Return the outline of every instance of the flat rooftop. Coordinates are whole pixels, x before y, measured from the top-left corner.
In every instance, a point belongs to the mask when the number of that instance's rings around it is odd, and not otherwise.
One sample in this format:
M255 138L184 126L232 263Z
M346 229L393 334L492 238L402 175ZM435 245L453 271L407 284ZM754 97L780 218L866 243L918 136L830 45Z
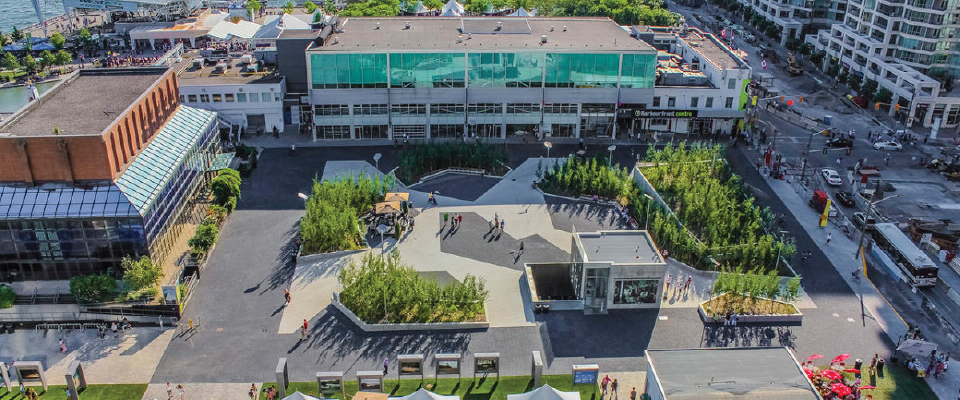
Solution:
M194 59L199 58L194 52L192 56L185 56L182 61L172 66L178 75L178 83L182 85L206 85L229 84L273 84L280 83L284 78L273 73L273 68L267 68L258 72L249 71L241 62L240 58L233 57L229 59L230 68L224 73L214 73L216 64L205 62L202 68L196 68L193 64Z
M729 53L727 48L719 44L710 38L707 34L696 31L689 31L679 35L680 39L690 45L691 47L713 63L720 66L724 69L733 69L742 67L741 62Z
M646 231L602 231L598 232L581 232L577 235L583 247L582 251L586 262L611 262L617 264L655 264L660 265L665 264L659 254L652 240Z
M413 50L424 52L434 49L440 50L463 49L505 50L534 49L545 51L589 51L594 52L655 51L650 45L632 38L630 33L608 18L543 18L487 17L465 18L460 17L396 18L352 18L342 20L342 33L334 33L320 47L310 47L311 51L394 51ZM547 35L547 42L541 46L541 35ZM406 21L410 21L410 28L406 28Z
M733 398L744 400L776 399L781 400L817 400L821 399L807 379L791 352L786 347L757 347L753 348L719 348L703 349L647 350L646 354L666 399L726 399Z
M39 104L28 105L27 109L9 118L7 124L0 124L0 135L23 136L40 136L53 135L55 127L60 129L59 135L99 135L164 74L166 68L132 68L128 69L80 70L79 74L69 76L62 82L41 95Z

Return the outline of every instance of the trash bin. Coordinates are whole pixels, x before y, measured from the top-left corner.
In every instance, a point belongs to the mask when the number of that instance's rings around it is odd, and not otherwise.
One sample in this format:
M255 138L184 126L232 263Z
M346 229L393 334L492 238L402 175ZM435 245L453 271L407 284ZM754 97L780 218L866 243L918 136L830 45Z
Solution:
M883 360L885 359L879 358L876 365L876 373L879 375L883 375L883 370L885 361Z

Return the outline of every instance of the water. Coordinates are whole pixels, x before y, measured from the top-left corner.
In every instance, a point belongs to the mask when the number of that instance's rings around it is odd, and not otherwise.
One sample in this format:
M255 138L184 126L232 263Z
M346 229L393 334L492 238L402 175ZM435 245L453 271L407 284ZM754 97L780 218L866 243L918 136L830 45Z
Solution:
M31 96L28 86L16 86L14 87L0 88L0 113L7 115L13 113L26 104ZM36 85L38 90L41 94L59 82L51 81L49 82L43 82Z
M21 29L24 27L39 23L38 19L31 0L0 0L0 18L0 33L9 34L14 26ZM64 10L61 0L39 0L44 16L47 19L64 14Z

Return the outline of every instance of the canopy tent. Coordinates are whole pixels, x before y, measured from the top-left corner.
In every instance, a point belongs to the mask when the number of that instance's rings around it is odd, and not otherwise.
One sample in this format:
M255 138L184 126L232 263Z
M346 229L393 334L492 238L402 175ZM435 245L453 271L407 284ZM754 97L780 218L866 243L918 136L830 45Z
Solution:
M205 26L201 23L191 23L177 24L171 27L163 26L139 26L130 30L129 33L133 49L137 48L137 40L145 40L149 41L151 47L155 49L157 40L168 40L171 42L178 40L189 40L191 47L195 46L195 39L210 32L210 28Z
M409 200L409 193L391 192L386 193L384 201L387 202L404 202Z
M32 47L32 51L44 51L46 50L53 51L57 49L54 46L49 43L42 43L35 45Z
M443 7L441 10L441 16L462 16L464 13L464 6L455 0L449 0Z
M266 17L263 26L255 35L256 39L261 40L276 40L284 30L310 30L312 25L301 19L289 14L283 14L282 16L272 15Z
M388 400L388 395L384 393L359 391L352 397L352 400Z
M536 10L531 11L533 12L528 12L525 8L521 6L521 7L512 13L507 16L514 17L532 17L536 16Z
M532 391L520 394L511 394L507 395L507 400L580 400L580 392L566 392L560 391L548 385L545 385Z
M938 346L933 343L921 340L908 339L903 341L897 348L897 352L902 352L912 357L917 357L917 358L929 356L933 350L937 350Z
M425 389L421 388L413 393L409 395L401 397L389 397L389 399L394 400L460 400L460 396L452 395L440 395L433 392L428 391Z
M306 395L298 391L296 391L296 392L288 396L283 398L282 400L320 400L317 398L312 396Z
M239 39L253 39L262 26L262 25L244 20L240 20L237 24L224 20L215 25L207 34L207 35L216 39L224 40Z
M400 202L396 201L392 201L386 202L377 203L374 210L376 214L388 214L397 213L401 212Z

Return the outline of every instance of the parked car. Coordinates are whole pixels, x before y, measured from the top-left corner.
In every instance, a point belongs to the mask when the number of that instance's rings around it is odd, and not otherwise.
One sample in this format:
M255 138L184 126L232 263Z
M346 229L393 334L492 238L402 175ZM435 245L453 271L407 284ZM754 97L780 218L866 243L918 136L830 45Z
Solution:
M890 141L886 141L884 142L878 142L874 144L874 148L878 150L902 150L902 145L896 142Z
M839 203L845 206L854 206L855 202L854 201L854 195L850 192L843 191L839 191L834 194Z
M837 171L829 168L825 168L821 170L821 174L827 183L833 186L839 186L843 184L842 178Z
M751 44L757 43L757 37L752 34L747 34L741 37L743 38L743 39L746 43Z
M835 137L837 138L828 139L826 142L826 146L831 147L852 147L853 143L853 140L846 138Z
M865 213L861 212L854 212L851 218L851 221L857 229L863 229L864 222L866 221L866 229L872 229L876 223L875 219L871 217L867 219Z

